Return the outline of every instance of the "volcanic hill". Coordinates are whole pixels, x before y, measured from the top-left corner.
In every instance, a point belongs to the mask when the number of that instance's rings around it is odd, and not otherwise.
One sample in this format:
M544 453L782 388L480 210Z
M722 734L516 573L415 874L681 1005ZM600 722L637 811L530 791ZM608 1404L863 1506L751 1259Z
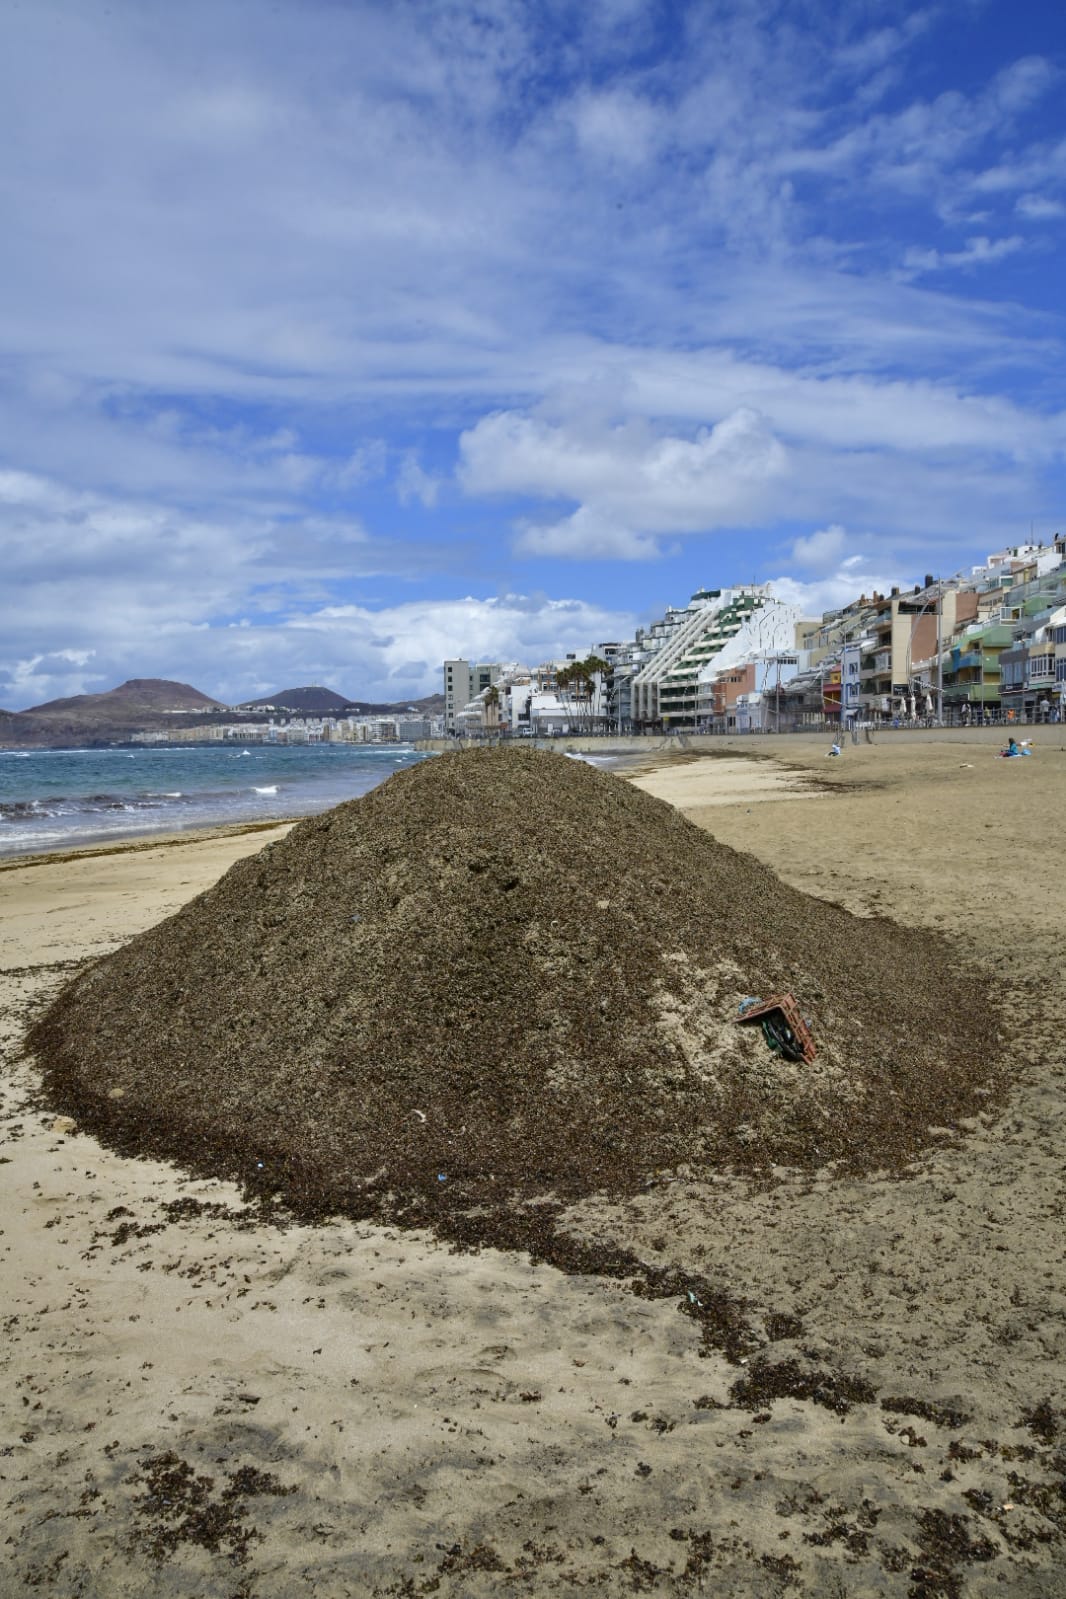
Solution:
M321 686L305 686L282 690L255 700L242 702L233 708L240 712L283 712L301 716L378 715L400 714L407 712L437 714L444 710L445 702L443 694L431 695L413 702L374 702L348 699L332 690Z
M296 715L325 716L335 716L348 712L351 702L343 696L323 686L313 685L282 690L255 700L243 702L235 708L241 711L265 710L270 711L286 711Z
M365 796L297 825L286 838L235 865L212 889L76 978L30 1033L53 1102L123 1150L163 1155L282 1197L299 1212L398 1213L408 1204L478 1205L511 1197L635 1190L664 1170L840 1164L853 1171L901 1164L938 1128L989 1105L1001 1039L980 978L955 968L936 936L849 913L789 888L754 859L722 846L667 805L588 765L556 754L493 748L443 756L405 770ZM742 999L785 989L797 994L820 1051L813 1065L791 1064L769 1050L759 1029L734 1025Z
M224 709L219 703L188 684L159 679L130 679L110 691L56 699L0 719L0 739L9 747L40 748L103 745L128 739L132 731L187 725L191 719Z

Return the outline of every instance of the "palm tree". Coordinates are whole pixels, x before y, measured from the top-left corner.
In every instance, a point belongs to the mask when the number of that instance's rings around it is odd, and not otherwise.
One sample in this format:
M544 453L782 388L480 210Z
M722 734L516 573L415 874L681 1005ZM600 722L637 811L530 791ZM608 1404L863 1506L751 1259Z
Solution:
M592 654L583 661L576 664L574 670L576 679L579 685L579 697L585 701L587 721L591 724L592 716L592 702L596 686L596 678L605 676L610 669L607 662Z
M561 701L567 701L579 722L583 713L586 723L591 723L591 707L596 685L595 678L609 672L610 668L608 663L595 655L591 655L584 660L570 662L558 669L555 674L556 691Z
M493 729L499 731L499 712L500 694L497 686L493 683L485 692L484 696L485 716L485 724L486 730Z
M558 669L555 674L555 685L557 697L562 704L564 697L569 700L571 687L574 681L574 668L569 664Z

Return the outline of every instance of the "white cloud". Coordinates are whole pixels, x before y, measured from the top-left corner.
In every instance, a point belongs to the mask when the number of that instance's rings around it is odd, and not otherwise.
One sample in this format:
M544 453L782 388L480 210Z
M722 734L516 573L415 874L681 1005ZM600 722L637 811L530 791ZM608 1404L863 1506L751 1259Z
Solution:
M563 113L571 119L579 145L593 157L635 166L643 165L654 155L660 132L660 118L654 107L645 99L625 87L604 92L583 91Z
M1012 190L1062 184L1066 167L1066 139L1055 141L1035 141L1020 152L1011 151L1009 157L981 170L972 177L971 186L975 193L993 196Z
M333 518L233 524L193 519L176 508L110 499L22 472L0 472L0 532L9 591L20 595L5 620L7 655L0 665L0 706L14 710L62 695L101 691L131 676L175 677L231 703L293 683L329 681L356 697L390 700L437 691L443 658L457 654L538 660L633 631L635 617L591 602L537 596L367 604L335 604L331 590L357 570L367 575L396 569L417 556L370 538L360 524Z
M1046 58L1034 55L1021 58L1002 70L992 84L991 93L997 103L1008 113L1014 113L1025 109L1048 93L1061 79L1061 72Z
M908 248L904 256L904 273L913 277L924 273L989 265L1025 249L1025 239L1017 234L1009 237L993 240L985 236L975 236L968 239L963 250L945 252L917 247Z
M657 559L663 552L660 539L636 531L593 507L582 506L570 516L553 523L519 522L515 548L522 554L577 560L611 559L633 561Z
M963 392L949 384L868 376L785 372L781 368L704 352L693 354L598 348L601 376L591 390L577 386L574 405L558 394L550 411L493 413L464 433L460 442L460 481L469 495L516 495L577 505L563 516L525 513L516 521L518 553L548 558L644 560L665 552L660 536L771 526L779 519L873 523L893 536L940 536L960 527L960 507L965 503L967 536L997 539L996 519L1011 515L1011 504L1035 495L1039 473L1066 458L1066 413L1039 416L1001 399ZM698 423L740 395L748 400L711 429ZM612 390L611 371L618 372L613 387L628 419L612 418L603 397Z
M93 657L93 651L59 649L48 654L40 653L28 657L9 660L0 665L0 697L5 709L12 709L87 692L86 684L94 680L86 670Z
M582 539L589 540L589 552L642 558L651 552L647 539L633 535L706 530L728 523L752 521L759 513L766 485L786 472L787 454L763 417L744 406L688 437L660 433L641 419L611 425L597 420L559 424L534 415L503 411L484 418L460 437L460 480L469 494L511 493L584 502L582 519L548 528L528 528L521 535L520 548L541 553L576 554Z
M778 571L770 580L782 598L798 607L805 616L817 616L852 602L861 595L888 594L896 586L902 591L912 587L929 569L929 549L917 542L898 551L882 533L835 523L794 541L789 549L790 566L811 575L796 576L793 570ZM950 570L960 563L957 559L948 563Z
M396 481L397 494L401 504L406 505L416 498L428 509L436 504L441 486L441 480L424 471L414 451L407 451L402 459Z
M428 601L379 606L325 606L266 621L240 617L231 623L154 622L147 616L125 621L121 632L111 632L111 616L102 617L95 651L67 649L22 657L0 671L0 705L15 710L62 695L104 691L131 676L154 676L186 682L229 704L287 686L320 682L352 697L389 702L440 692L442 660L451 657L536 662L586 650L604 639L632 636L638 618L632 613L577 600L509 595L498 598Z
M292 621L285 630L294 637L310 635L338 655L347 651L350 674L386 687L403 672L416 681L420 695L440 690L442 661L457 656L482 660L514 660L532 665L574 651L583 652L604 639L632 636L638 618L632 613L577 600L508 594L496 598L414 602L374 610L353 606L330 607ZM419 663L417 673L412 673L412 662Z
M841 560L848 545L848 534L842 526L836 524L798 539L792 545L791 553L793 561L799 566L821 571L835 567Z
M387 461L387 447L385 439L376 438L367 441L354 448L346 458L326 469L330 481L342 487L348 488L370 482L384 475Z
M905 588L913 585L913 571L909 569L879 566L861 555L842 561L837 568L805 582L787 573L772 578L774 590L783 601L796 606L804 617L816 617L850 603L862 594L889 593L894 586Z
M1017 212L1028 220L1043 221L1059 220L1066 215L1066 204L1045 196L1034 194L1023 194L1017 200L1015 206Z
M67 497L42 478L28 472L11 469L0 471L0 503L12 506L22 506L27 507L66 503Z

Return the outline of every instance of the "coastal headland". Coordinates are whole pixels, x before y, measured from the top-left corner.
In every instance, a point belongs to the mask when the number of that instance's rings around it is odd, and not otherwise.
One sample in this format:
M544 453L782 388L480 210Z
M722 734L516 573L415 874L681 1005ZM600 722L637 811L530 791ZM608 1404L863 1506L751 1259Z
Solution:
M809 895L941 936L964 974L979 965L1008 1029L1006 1097L962 1122L934 1129L928 1150L902 1171L775 1171L770 1182L682 1168L635 1195L581 1197L562 1217L575 1262L569 1271L509 1249L457 1250L428 1231L339 1220L309 1227L245 1204L236 1187L109 1151L40 1101L36 1065L21 1053L27 1025L73 973L173 912L286 829L218 833L2 864L3 1077L4 1535L0 1592L93 1596L192 1595L607 1593L1058 1595L1066 1579L1066 1406L1063 1269L1064 1000L1055 852L1066 762L1058 727L1036 730L1033 758L1004 762L989 735L884 739L828 759L825 737L773 740L713 756L656 750L625 765L625 776ZM612 1253L626 1267L606 1276L580 1266Z

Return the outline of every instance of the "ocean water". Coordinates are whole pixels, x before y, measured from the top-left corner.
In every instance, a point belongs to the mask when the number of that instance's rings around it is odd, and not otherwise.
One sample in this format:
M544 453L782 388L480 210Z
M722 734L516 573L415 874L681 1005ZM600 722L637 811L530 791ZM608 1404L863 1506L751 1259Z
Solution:
M0 857L61 850L85 844L128 839L231 823L277 820L320 812L369 790L403 768L428 757L407 745L365 746L328 744L304 746L190 746L40 751L0 751Z

